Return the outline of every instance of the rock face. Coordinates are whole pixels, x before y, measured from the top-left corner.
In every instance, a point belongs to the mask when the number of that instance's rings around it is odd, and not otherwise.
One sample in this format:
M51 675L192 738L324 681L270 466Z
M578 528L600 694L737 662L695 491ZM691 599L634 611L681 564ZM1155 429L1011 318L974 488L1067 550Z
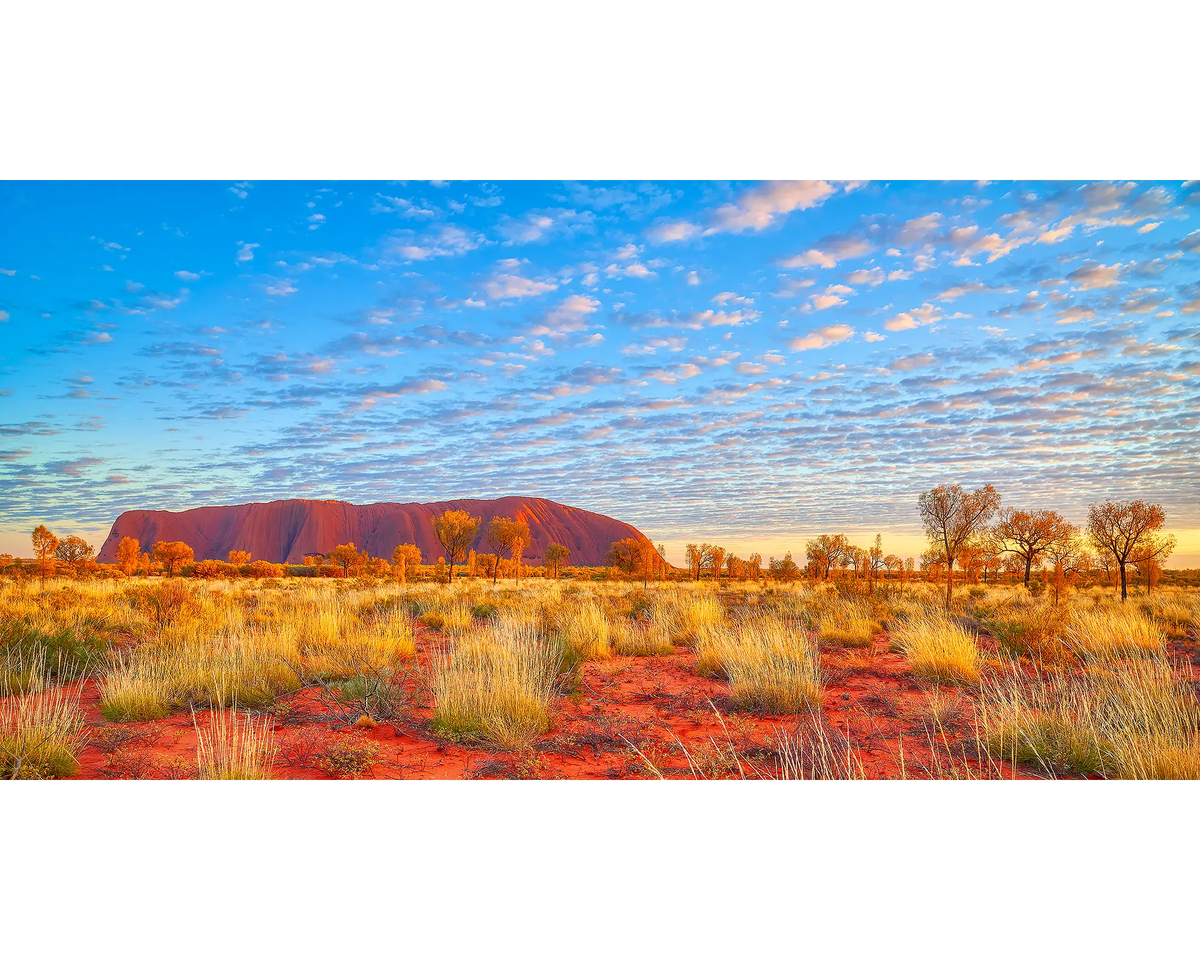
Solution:
M390 559L393 549L401 543L415 543L421 550L424 562L432 563L445 553L433 532L432 519L447 509L465 510L483 520L474 548L481 553L490 550L482 539L489 520L495 516L518 517L528 522L532 540L523 555L526 562L539 563L546 545L555 541L569 548L568 565L602 566L612 542L630 537L647 539L632 526L613 518L539 498L506 497L492 500L456 500L424 504L379 503L360 506L340 501L287 500L229 506L203 507L179 512L144 510L127 511L117 518L97 558L102 562L114 562L118 543L126 535L138 539L142 551L150 552L155 541L183 541L193 548L196 559L226 559L230 550L248 550L253 559L301 564L305 555L328 552L338 545L351 542L375 556Z

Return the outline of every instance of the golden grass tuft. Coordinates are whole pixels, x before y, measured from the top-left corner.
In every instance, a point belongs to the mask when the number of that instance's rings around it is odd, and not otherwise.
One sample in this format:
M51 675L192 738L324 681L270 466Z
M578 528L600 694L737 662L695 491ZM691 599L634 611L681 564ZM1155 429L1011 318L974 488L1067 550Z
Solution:
M272 779L272 765L278 750L278 744L269 718L254 719L247 713L244 719L239 719L237 710L213 709L205 731L192 715L197 735L197 762L200 780L259 780Z
M1186 680L1176 676L1169 663L1159 657L1089 664L1081 673L1037 675L1030 680L1014 670L983 683L978 717L988 749L998 758L1034 764L1051 773L1094 774L1127 779L1200 779L1200 702Z
M457 644L431 663L431 685L434 698L433 729L454 737L489 741L510 750L522 747L550 729L550 707L560 654L543 640L535 624L524 618L507 614Z
M560 635L562 639L581 659L588 660L606 659L612 656L613 651L610 642L610 625L603 609L596 602L583 602L577 604L573 604L564 611L561 622Z
M669 638L669 632L663 628L662 624L651 620L644 623L621 617L610 623L610 637L614 653L619 656L645 657L652 656L670 656L676 651Z
M697 672L721 675L729 681L732 702L740 709L773 714L795 713L820 703L822 696L819 653L804 631L762 615L746 617L724 628L711 628L704 631L696 643Z
M45 779L68 776L78 770L77 758L87 741L83 718L78 701L78 692L69 692L64 686L51 686L44 676L36 675L28 679L23 693L0 700L0 779Z
M835 597L824 602L816 615L815 626L819 640L842 647L863 648L871 646L877 625L872 621L870 609L863 604Z
M893 627L892 641L907 658L914 675L921 679L933 682L976 683L980 680L979 652L975 636L943 613L928 609L923 609Z
M1073 610L1065 631L1064 643L1077 655L1088 660L1128 657L1158 657L1163 655L1165 639L1161 631L1152 620L1135 610L1116 608L1094 608Z

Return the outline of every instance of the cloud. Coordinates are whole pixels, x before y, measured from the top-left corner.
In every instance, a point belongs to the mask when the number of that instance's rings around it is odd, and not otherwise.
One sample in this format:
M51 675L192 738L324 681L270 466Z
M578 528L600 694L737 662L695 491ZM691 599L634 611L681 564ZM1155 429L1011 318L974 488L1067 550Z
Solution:
M951 302L965 295L976 293L1007 292L1013 292L1011 288L997 287L992 287L979 282L972 282L953 286L943 291L937 295L936 299Z
M560 338L569 333L582 332L588 329L587 318L599 308L601 301L582 295L571 295L544 315L540 322L531 329L530 333L536 336L547 335L553 338Z
M481 233L451 224L444 224L433 227L422 235L416 236L410 231L401 231L388 244L387 251L407 261L418 261L439 257L451 257L464 254L481 246L486 239Z
M653 242L661 243L685 241L693 238L701 234L701 227L687 220L663 220L651 227L647 232L647 238Z
M712 224L704 233L760 231L770 226L778 219L796 210L803 210L818 206L838 191L837 187L823 180L810 181L776 181L746 191L733 203L723 205L712 211Z
M558 289L558 284L552 280L539 280L528 278L512 272L498 272L487 280L484 287L487 297L492 300L517 299L530 296L537 296ZM513 261L502 261L501 264L513 264Z
M505 245L522 244L548 240L553 236L570 236L582 230L590 230L594 219L594 215L586 211L582 213L568 209L559 208L544 210L530 210L518 218L503 216L497 226L497 233L504 238Z
M288 296L296 292L297 289L288 278L271 280L266 287L266 293L271 296Z
M1178 242L1178 246L1180 250L1193 253L1200 253L1200 230L1196 230L1191 232Z
M200 274L185 270L177 270L174 274L178 279L186 281L194 281L200 279Z
M842 236L825 238L821 243L820 248L813 248L801 254L778 261L777 265L789 269L813 266L828 268L836 267L840 261L864 256L873 251L876 246L864 237Z
M888 364L888 369L895 372L905 372L932 366L936 361L934 356L930 353L921 353L900 357Z
M250 243L239 241L239 248L236 256L237 262L241 263L253 260L254 256L253 251L261 245L257 243Z
M1119 263L1109 266L1089 261L1082 266L1068 273L1066 279L1073 282L1082 290L1105 289L1117 286L1120 282L1120 275L1123 265Z
M827 348L850 338L855 333L854 328L846 324L833 324L816 329L803 336L788 341L788 347L794 351L801 351Z
M82 477L83 472L101 464L105 461L99 458L90 457L66 461L53 461L45 464L45 471L75 478Z
M885 329L895 332L913 329L930 325L946 318L940 307L926 303L922 306L909 311L899 313L884 323Z

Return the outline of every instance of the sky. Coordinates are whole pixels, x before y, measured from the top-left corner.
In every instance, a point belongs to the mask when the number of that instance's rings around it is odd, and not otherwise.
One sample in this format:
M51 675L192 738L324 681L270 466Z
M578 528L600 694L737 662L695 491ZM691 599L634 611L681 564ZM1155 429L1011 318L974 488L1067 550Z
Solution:
M1170 566L1200 566L1200 182L243 182L0 182L0 551L26 556L35 524L100 543L120 512L303 497L361 503L518 495L546 497L632 522L679 561L689 540L778 556L820 533L846 533L864 547L880 532L886 551L918 556L922 548L916 496L939 483L995 484L1005 506L1055 508L1079 524L1094 500L1142 496L1162 503L1180 544Z

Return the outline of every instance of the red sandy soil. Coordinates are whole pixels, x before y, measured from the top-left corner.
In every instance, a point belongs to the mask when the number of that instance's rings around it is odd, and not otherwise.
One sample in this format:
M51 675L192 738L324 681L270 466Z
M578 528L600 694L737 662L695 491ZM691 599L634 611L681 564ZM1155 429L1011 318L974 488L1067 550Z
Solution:
M283 699L287 712L273 722L283 750L273 772L278 779L325 779L329 777L295 747L305 739L350 738L374 742L379 759L363 776L378 779L533 778L545 779L613 779L653 777L648 761L668 778L775 776L778 758L769 750L779 732L794 732L805 719L792 716L772 717L736 712L729 702L727 684L695 675L693 651L679 646L673 656L641 658L619 657L583 665L579 690L554 704L554 728L524 751L506 751L457 742L429 731L430 699L412 671L413 706L403 720L364 729L331 713L312 688ZM880 633L869 650L824 649L822 655L826 694L820 713L834 742L853 742L867 778L971 776L1028 777L1034 772L978 758L972 727L973 701L954 687L939 687L941 699L952 708L939 725L930 721L928 691L914 680L902 655L889 652L887 636ZM88 681L80 697L94 740L123 728L135 737L113 753L93 744L83 751L78 778L139 777L195 777L196 733L190 713L152 723L106 724L99 712L96 684ZM417 637L422 662L440 639L421 628ZM1172 641L1172 652L1184 662L1190 660L1184 647ZM207 710L196 714L200 729L207 730Z
M180 512L148 510L127 511L117 518L97 557L100 562L114 562L119 541L127 535L136 538L143 552L151 551L155 541L183 541L193 548L196 560L210 559L225 560L232 549L248 551L254 559L301 564L305 555L328 552L338 545L352 542L373 556L389 558L400 543L415 543L429 563L445 552L435 537L431 520L446 509L463 510L482 519L479 540L493 516L518 517L528 522L532 541L523 554L528 562L539 562L548 543L557 542L569 547L571 565L603 566L612 543L629 537L646 538L631 525L610 517L540 498L508 497L490 500L457 500L425 504L378 503L360 506L340 501L288 500L227 506L204 507ZM477 543L474 548L485 553L488 548Z

